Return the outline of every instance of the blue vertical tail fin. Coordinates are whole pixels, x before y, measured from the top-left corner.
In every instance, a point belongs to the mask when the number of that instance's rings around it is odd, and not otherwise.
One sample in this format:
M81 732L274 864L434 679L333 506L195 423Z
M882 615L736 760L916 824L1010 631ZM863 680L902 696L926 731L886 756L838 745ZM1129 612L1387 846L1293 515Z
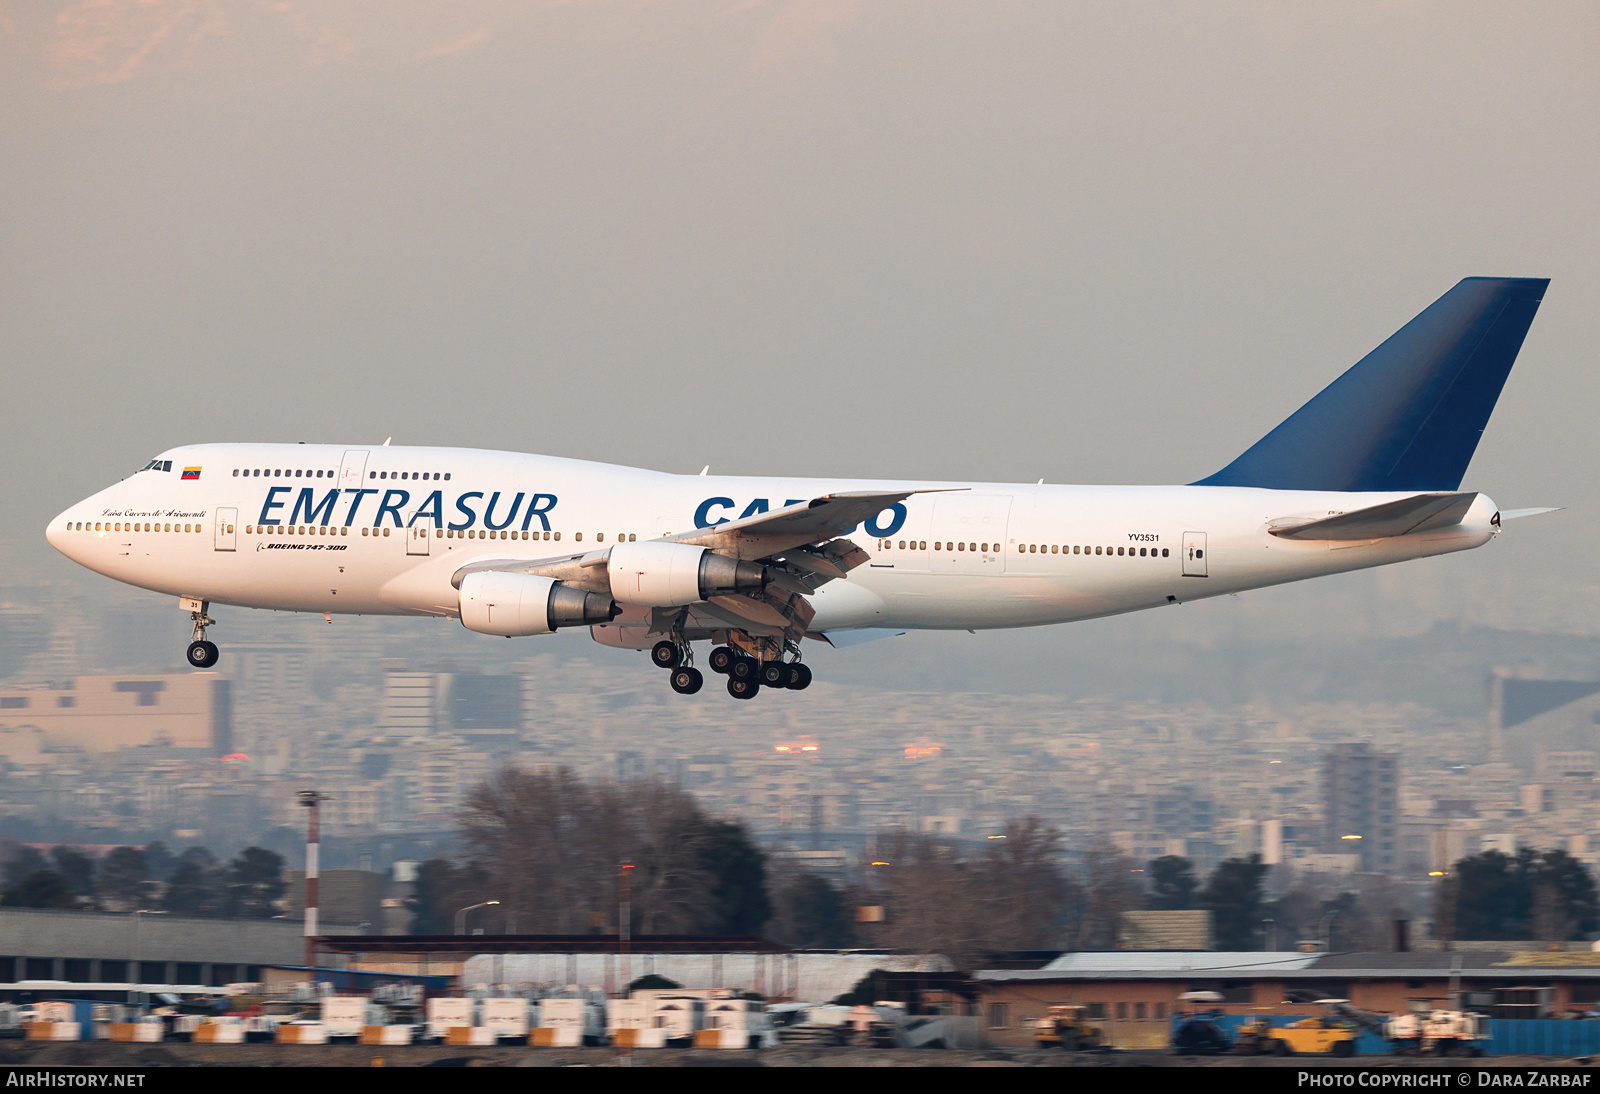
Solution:
M1225 468L1194 484L1330 491L1457 490L1548 285L1548 279L1467 278L1455 286Z

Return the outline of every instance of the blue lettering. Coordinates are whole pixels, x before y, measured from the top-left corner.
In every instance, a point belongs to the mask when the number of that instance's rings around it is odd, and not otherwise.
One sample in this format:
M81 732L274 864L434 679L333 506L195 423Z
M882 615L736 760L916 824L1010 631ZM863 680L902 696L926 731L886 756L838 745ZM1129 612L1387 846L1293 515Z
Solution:
M558 501L557 496L537 493L532 496L521 527L524 531L528 530L530 523L536 515L539 519L542 529L547 532L551 530L547 514L554 508ZM540 501L548 503L541 506Z
M313 506L314 498L313 488L307 487L301 490L290 518L290 523L297 525L301 523L327 525L333 516L334 506L339 493L337 489L329 490L322 502ZM305 515L303 523L300 516L303 510Z
M441 511L442 505L442 492L434 491L427 496L413 515L407 527L414 526L418 520L427 517L431 517L432 527L436 528L443 524Z
M904 503L895 503L891 508L882 512L865 522L865 530L872 535L879 538L892 536L902 528L907 516L907 512ZM887 526L879 524L879 519L885 512L893 512L893 517Z
M376 489L361 488L363 489L347 490L343 492L352 496L351 505L344 526L349 527L353 526L359 507L364 496L377 493Z
M517 493L512 503L510 512L504 521L497 524L492 519L495 506L501 496L501 492L497 491L491 496L484 514L484 521L485 527L491 530L499 530L507 528L514 520L520 508L524 496L522 492Z
M740 520L757 514L767 513L769 510L769 504L768 499L762 498L757 498L750 503L740 515Z
M718 508L731 509L735 503L731 498L721 497L715 497L704 500L695 512L694 517L695 527L700 528L712 527L729 521L725 516L715 521L709 519L710 510L714 507Z
M381 527L383 516L387 513L394 515L396 528L405 527L398 510L409 501L409 492L404 490L392 489L386 492L375 517L373 527Z
M288 493L293 488L286 486L276 486L270 488L259 517L257 523L263 525L280 525L281 521L275 518L269 518L267 514L272 510L284 507L285 503L275 499L279 493Z
M784 506L786 507L802 503L809 499L787 499Z
M447 526L453 530L463 530L471 527L477 521L477 514L465 504L468 498L483 498L483 493L474 491L463 494L456 500L455 508L467 518L464 522L452 522Z

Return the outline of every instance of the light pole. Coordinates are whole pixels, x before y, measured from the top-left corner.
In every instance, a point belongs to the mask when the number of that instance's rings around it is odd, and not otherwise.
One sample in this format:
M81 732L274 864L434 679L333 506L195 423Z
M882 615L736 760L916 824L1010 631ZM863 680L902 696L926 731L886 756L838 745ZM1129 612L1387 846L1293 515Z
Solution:
M306 860L306 907L304 923L304 932L306 943L306 963L311 981L316 982L316 946L315 939L318 933L318 892L320 836L319 831L319 808L324 796L314 790L302 790L297 793L298 804L309 809Z
M501 903L497 900L491 900L467 906L458 911L455 918L455 935L465 935L466 916L470 911L489 906L495 906Z

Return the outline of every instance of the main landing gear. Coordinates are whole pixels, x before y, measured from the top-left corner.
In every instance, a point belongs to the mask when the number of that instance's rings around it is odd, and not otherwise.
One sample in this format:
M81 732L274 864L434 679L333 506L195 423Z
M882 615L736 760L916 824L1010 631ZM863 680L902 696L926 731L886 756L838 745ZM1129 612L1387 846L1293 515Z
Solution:
M215 643L205 640L205 629L216 623L207 615L208 601L195 601L185 598L179 602L183 606L191 608L190 614L193 622L192 640L186 651L186 658L191 667L199 669L209 669L217 663L220 657L219 650Z
M803 691L812 681L812 671L799 661L759 660L735 648L724 645L714 647L708 658L709 667L716 673L727 676L727 691L735 698L745 700L752 698L764 687ZM700 671L692 666L693 652L687 643L663 640L651 648L652 663L672 670L671 687L681 694L693 694L702 689L704 678Z
M686 643L681 645L664 639L652 648L651 655L653 664L671 670L670 683L674 691L686 695L695 694L703 688L704 676L692 663L692 650Z

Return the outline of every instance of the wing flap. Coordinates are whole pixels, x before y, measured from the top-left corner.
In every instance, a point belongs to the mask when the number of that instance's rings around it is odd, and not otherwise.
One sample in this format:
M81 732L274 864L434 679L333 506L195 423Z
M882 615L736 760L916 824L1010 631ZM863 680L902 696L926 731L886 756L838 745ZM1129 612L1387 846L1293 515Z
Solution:
M1479 495L1474 492L1421 494L1321 519L1306 520L1291 518L1269 522L1269 534L1285 539L1331 541L1362 541L1416 534L1451 526L1460 522Z

